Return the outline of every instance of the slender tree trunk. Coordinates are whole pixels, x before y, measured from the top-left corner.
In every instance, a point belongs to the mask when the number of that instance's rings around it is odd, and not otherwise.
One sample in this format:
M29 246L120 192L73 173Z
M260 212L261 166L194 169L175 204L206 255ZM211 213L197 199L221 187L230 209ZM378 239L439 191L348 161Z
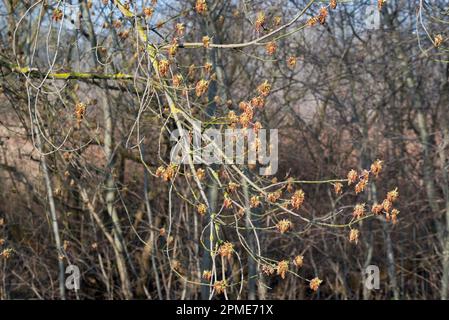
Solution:
M105 197L106 201L107 211L112 220L114 240L117 250L117 266L121 282L121 289L123 294L126 299L132 298L132 295L126 262L126 252L119 218L115 206L115 188L114 176L115 160L113 147L114 127L111 104L108 90L107 81L103 79L102 86L105 91L102 96L102 104L104 124L104 150L107 163L106 182L105 181L106 192ZM81 1L83 16L87 23L88 32L90 37L92 54L92 61L96 67L101 66L97 60L102 55L97 55L97 42L95 33L88 8L85 0Z
M33 131L34 129L35 143L37 148L41 156L41 166L45 182L46 189L49 206L50 215L51 221L51 226L54 238L56 248L58 264L59 274L58 278L59 282L59 288L60 298L64 301L66 297L65 288L65 270L61 252L62 246L60 236L57 216L55 203L54 201L52 184L49 170L47 165L46 156L43 151L43 147L42 143L41 134L39 131L36 115L32 111ZM30 110L34 110L34 103L32 103L33 99L32 98L30 102L32 105ZM30 91L29 94L33 94Z
M441 165L441 171L442 181L441 185L445 201L445 229L443 237L443 257L442 261L443 269L441 283L441 299L446 301L449 297L449 154L449 120L447 114L441 114L442 142L439 148L439 154ZM442 101L442 110L448 106L449 102L449 82L443 87L442 94L444 95Z

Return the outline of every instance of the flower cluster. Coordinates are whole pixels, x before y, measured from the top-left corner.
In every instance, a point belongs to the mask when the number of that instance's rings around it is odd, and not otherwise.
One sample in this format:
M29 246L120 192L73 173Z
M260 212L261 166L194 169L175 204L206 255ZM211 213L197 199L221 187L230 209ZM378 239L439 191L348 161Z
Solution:
M303 261L304 257L302 255L298 255L294 258L293 263L294 265L299 268L303 266Z
M285 279L286 273L288 272L289 266L289 262L285 260L281 260L283 261L278 262L278 264L276 268L277 275L278 275L283 279Z
M340 195L342 193L342 189L343 187L342 183L338 182L337 181L334 185L334 191L336 195Z
M173 179L175 175L177 166L173 164L170 165L165 168L166 167L162 166L158 167L155 174L157 176L155 177L161 178L165 181L169 181Z
M260 200L258 196L252 196L250 199L250 207L253 208L259 207L261 203Z
M353 214L354 218L359 219L364 216L365 212L365 203L361 204L357 204L354 209Z
M337 5L337 1L335 0L330 0L330 4L329 4L331 9L334 9L332 10L336 9Z
M219 247L218 252L221 255L219 256L225 257L228 259L230 259L232 254L234 250L233 248L233 244L229 242L225 242Z
M294 193L291 199L291 204L293 208L298 209L301 207L304 201L305 197L304 191L300 189Z
M175 31L178 37L182 37L183 36L185 31L185 27L183 23L177 23L175 26Z
M444 40L442 35L440 34L439 34L435 36L434 41L434 45L436 48L440 47L443 42L443 40Z
M203 95L207 90L209 85L209 82L203 79L202 79L197 82L195 89L196 96L199 97Z
M270 276L274 274L275 270L276 269L272 266L267 264L263 264L261 268L263 273L267 275L268 276Z
M52 19L57 22L61 20L62 20L63 16L63 13L61 9L57 8L58 9L54 9L52 15Z
M209 48L210 44L210 40L211 40L209 36L203 36L202 41L204 48Z
M154 12L154 9L151 7L146 7L145 9L144 7L143 13L146 19L147 17L147 19L151 18Z
M84 118L86 110L86 106L85 104L80 102L75 105L75 116L77 120L77 121L79 125Z
M202 278L206 280L206 281L210 281L212 277L212 272L209 270L204 270L202 276Z
M264 81L264 82L257 87L257 90L261 96L265 97L269 95L271 89L271 85L269 84L267 80Z
M224 208L228 209L231 208L233 203L232 204L232 199L227 195L226 194L223 202L223 204Z
M349 237L349 241L356 244L358 243L359 234L359 230L355 229L351 229L350 232Z
M200 215L205 215L207 212L207 206L204 204L200 204L199 206L198 204L197 211Z
M274 203L281 197L282 193L282 191L280 190L273 192L267 194L267 200L272 203Z
M263 12L259 12L257 15L257 17L255 23L255 28L258 33L262 28L265 22L265 13Z
M294 68L296 66L297 62L297 58L295 56L291 56L287 59L287 63L290 68Z
M265 48L267 53L270 55L274 55L277 49L277 45L276 42L272 41L271 41L267 43Z
M159 62L159 67L158 65L160 75L162 76L166 76L168 74L169 68L169 61L164 59L160 61Z
M195 8L196 12L203 15L207 12L208 8L206 0L197 0L195 6Z
M213 286L214 289L218 295L222 293L226 290L227 285L226 280L222 280L220 281L216 281Z
M9 248L8 248L4 249L4 250L0 252L0 257L4 258L5 259L9 259L13 252L13 249Z
M175 74L177 75L173 75L172 79L172 83L175 88L178 88L180 85L183 78L181 74Z
M318 290L321 283L322 283L322 279L321 281L318 277L314 277L316 278L313 278L310 282L309 286L311 290L316 291Z
M286 219L281 219L276 225L276 227L281 234L285 233L286 232L291 229L293 224L292 223L290 220Z

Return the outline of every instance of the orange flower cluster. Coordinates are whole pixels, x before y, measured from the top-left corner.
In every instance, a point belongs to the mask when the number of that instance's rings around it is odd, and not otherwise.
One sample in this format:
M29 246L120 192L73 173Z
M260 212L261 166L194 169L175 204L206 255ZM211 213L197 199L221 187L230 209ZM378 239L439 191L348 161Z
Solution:
M197 0L195 6L195 8L196 12L203 15L207 12L208 8L206 0Z
M63 13L61 9L54 9L52 15L52 19L57 22L61 20L62 20L63 16Z
M257 89L258 93L262 96L265 97L269 95L271 89L271 85L269 84L267 80L266 80L261 84L257 87Z
M290 220L286 219L282 219L277 223L276 227L281 234L283 234L292 228L292 222Z
M321 283L322 283L322 279L321 281L318 277L315 277L315 278L311 280L309 286L311 290L316 291L318 290Z
M354 183L355 183L358 177L358 176L357 172L353 169L351 169L348 174L347 176L348 182L348 186L349 186Z
M239 184L232 182L231 181L228 185L228 189L230 192L234 192L239 186Z
M86 110L86 105L83 103L77 103L75 106L75 116L77 120L77 121L79 125L84 118Z
M295 266L299 268L303 266L303 261L304 257L301 255L299 255L294 258L293 263Z
M371 165L370 169L372 174L373 173L374 174L376 178L377 178L380 173L381 172L383 167L382 168L383 161L379 160L377 160Z
M383 7L386 2L386 0L378 0L378 9L379 11L382 10Z
M328 11L326 7L321 7L323 8L320 8L318 15L312 17L308 19L307 24L307 25L311 27L317 24L318 22L323 25L326 23L326 20L328 16Z
M209 85L209 82L203 79L202 79L197 82L195 90L197 98L203 95L207 90Z
M275 192L268 193L267 198L268 201L272 203L276 202L281 196L283 191L279 190Z
M396 188L393 190L388 192L387 195L387 200L391 202L392 202L396 201L399 196L399 194L397 188Z
M13 252L13 249L9 248L4 249L1 253L0 251L0 257L4 258L5 259L9 259Z
M281 24L282 20L283 19L279 16L275 16L273 19L273 24L276 28L277 27Z
M200 204L197 208L197 212L201 215L205 215L207 212L207 206L204 204Z
M338 182L334 184L334 190L336 194L336 195L340 195L342 192L343 185L340 183Z
M178 88L180 85L183 78L181 74L175 74L177 75L173 75L172 80L173 86L176 88Z
M359 182L356 184L355 189L356 194L360 193L364 191L368 183L369 179L369 171L363 169Z
M169 48L168 47L168 52L170 57L174 57L176 54L178 50L179 45L178 44L178 40L175 38L174 38Z
M225 257L228 259L230 259L234 249L233 248L233 244L229 242L224 242L219 248L218 253L219 253L221 257Z
M251 122L254 116L254 110L252 106L248 103L244 102L240 102L239 106L243 111L239 118L239 122L243 128L247 128Z
M203 36L202 41L204 48L209 48L210 44L210 37L208 36Z
M234 111L230 110L232 111L229 111L227 118L228 118L230 125L230 126L234 128L236 125L236 124L239 120L238 116L236 115Z
M180 23L177 23L175 26L175 31L177 35L177 36L181 37L183 36L185 31L185 27L184 24Z
M253 208L259 207L261 203L258 196L252 196L250 200L250 207Z
M323 8L320 8L319 12L318 19L320 23L320 24L324 25L326 21L328 15L328 11L326 7L321 7Z
M309 19L308 19L307 24L310 28L311 27L315 25L319 22L319 18L316 16L313 17Z
M443 42L443 36L440 34L439 34L435 36L434 41L434 45L436 48L440 47Z
M386 217L386 221L390 221L394 224L397 223L397 217L399 213L399 210L395 209L393 209L393 204L397 199L400 196L396 187L395 189L388 192L386 197L382 202L381 204L375 203L372 207L371 212L376 215L380 215L384 210Z
M398 223L397 222L397 217L400 211L396 209L392 209L393 204L397 199L399 196L399 194L396 187L395 189L387 193L387 197L383 202L383 206L386 213L386 221L390 221L394 224Z
M145 18L150 19L154 12L154 9L151 7L145 7L143 11Z
M218 295L222 293L226 290L227 285L226 280L222 280L220 281L216 281L213 286L214 288L214 289Z
M383 209L383 205L382 204L378 204L377 203L373 204L371 211L373 214L377 215L381 214Z
M330 8L334 10L335 8L336 10L337 5L337 1L335 0L330 0Z
M290 68L294 68L296 66L297 62L297 58L294 56L290 56L287 61L287 63Z
M291 199L291 204L293 208L298 209L301 207L304 201L305 196L304 191L300 189L294 193Z
M264 264L261 268L262 268L262 272L268 276L272 275L273 273L274 275L275 269L273 266Z
M359 230L355 229L351 229L349 236L349 240L352 244L352 242L356 244L358 243L359 235Z
M200 179L200 181L204 180L205 176L205 170L201 168L198 168L196 171L196 175L199 181Z
M364 216L365 212L365 203L361 204L357 204L354 209L353 214L354 218L359 219Z
M283 260L279 262L276 268L277 274L278 275L283 279L285 279L286 273L288 272L289 266L289 262L285 260Z
M274 55L277 49L277 44L273 41L271 41L267 43L265 48L267 53L270 55Z
M223 203L224 208L228 209L232 207L232 199L227 196L225 196Z
M172 165L174 164L170 165L166 168L162 166L158 167L158 168L155 173L156 177L161 178L165 181L169 181L173 179L176 172L176 165Z
M202 276L202 278L206 280L206 281L210 281L212 277L212 272L209 270L204 270Z
M166 76L168 74L169 68L169 61L164 59L160 61L159 62L159 67L158 65L160 75L162 76Z
M258 96L251 99L251 105L256 108L258 108L260 109L264 107L265 103L265 101L263 97L262 96Z
M258 33L262 28L265 22L265 13L263 12L259 12L257 15L257 17L255 23L255 28Z

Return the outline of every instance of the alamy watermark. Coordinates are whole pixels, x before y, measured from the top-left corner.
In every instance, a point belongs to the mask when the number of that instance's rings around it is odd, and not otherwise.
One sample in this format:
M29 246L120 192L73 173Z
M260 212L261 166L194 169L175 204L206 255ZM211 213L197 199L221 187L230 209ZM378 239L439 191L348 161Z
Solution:
M80 289L80 271L78 266L74 265L68 265L65 271L66 274L70 275L66 278L65 285L68 290L74 290L76 291Z
M377 290L380 289L380 271L378 266L374 265L370 265L365 268L365 274L364 283L365 287L369 290L373 290L373 289Z
M208 165L215 164L238 164L259 165L259 175L274 175L278 169L278 129L227 129L221 131L216 128L209 127L203 130L201 121L190 121L191 126L191 130L177 129L171 132L170 141L175 142L170 155L171 162L175 164L188 164L190 160L195 164L204 164Z

